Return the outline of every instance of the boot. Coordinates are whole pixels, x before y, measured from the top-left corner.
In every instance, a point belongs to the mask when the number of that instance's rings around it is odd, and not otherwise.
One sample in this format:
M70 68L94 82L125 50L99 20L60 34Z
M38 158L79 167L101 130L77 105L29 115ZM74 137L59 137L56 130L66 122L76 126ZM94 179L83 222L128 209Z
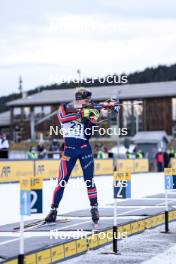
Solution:
M99 216L98 205L94 205L96 206L92 206L90 211L92 216L92 219L93 223L97 224L99 220Z
M50 213L46 216L45 221L47 223L55 223L56 222L57 214L57 209L56 208L52 208L50 211Z

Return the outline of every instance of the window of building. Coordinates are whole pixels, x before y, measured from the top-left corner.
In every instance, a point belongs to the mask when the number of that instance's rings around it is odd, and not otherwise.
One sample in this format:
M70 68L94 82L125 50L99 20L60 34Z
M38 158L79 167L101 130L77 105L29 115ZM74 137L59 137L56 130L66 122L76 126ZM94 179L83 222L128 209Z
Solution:
M17 120L21 119L22 115L22 108L18 107L15 107L14 110L13 115L14 113L14 119Z
M51 106L37 106L35 107L34 108L34 113L37 114L41 114L46 115L50 113L51 113Z
M43 109L44 114L47 115L51 113L51 106L44 106Z
M15 107L14 110L14 116L22 115L21 114L21 108L19 107Z
M133 136L135 134L139 131L143 130L143 102L140 100L132 100L130 101L123 101L122 112L122 121L123 127L124 127L128 129L128 134L129 136Z
M172 98L172 120L175 121L176 121L176 98Z
M30 107L24 107L24 115L27 119L30 115Z
M35 114L39 114L42 113L42 107L41 106L38 106L34 107L34 112Z

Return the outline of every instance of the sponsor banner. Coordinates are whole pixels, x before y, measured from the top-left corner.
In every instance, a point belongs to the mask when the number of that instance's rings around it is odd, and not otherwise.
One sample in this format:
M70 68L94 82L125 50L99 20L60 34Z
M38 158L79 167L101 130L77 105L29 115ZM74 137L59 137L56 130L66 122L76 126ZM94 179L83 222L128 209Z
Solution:
M136 159L133 161L134 167L133 172L148 172L149 170L149 163L147 159Z
M72 171L71 176L74 177L82 176L83 174L82 169L80 165L80 161L79 163L78 159Z
M149 163L147 159L132 159L127 160L123 159L125 160L117 160L117 170L123 172L123 171L140 172L148 172L149 170Z
M113 173L113 177L114 181L126 181L124 180L128 181L131 181L131 173L129 172L122 172L116 171Z
M41 179L57 178L58 176L59 167L60 163L60 160L36 160L35 163L35 173L34 175L43 178Z
M56 246L52 248L51 247L51 252L52 262L54 262L64 259L64 245L62 244L57 246Z
M176 159L174 158L172 158L170 164L171 162L171 167L174 169L176 169Z
M111 159L102 159L104 160L95 159L94 164L95 171L95 175L105 175L112 174L113 172L113 160Z
M122 172L125 171L129 171L133 172L133 164L134 160L129 160L131 159L127 160L124 160L126 159L120 160L121 159L117 160L117 170Z
M22 161L18 160L16 161L0 161L0 183L21 181L20 180L21 177L28 177L35 176L40 177L43 179L57 178L60 164L60 160L48 160ZM123 172L123 171L140 172L148 172L148 160L143 159L139 160L117 160L117 170ZM113 159L94 159L95 175L109 175L113 174ZM79 161L77 161L71 175L73 177L78 177L83 175L81 166Z
M25 264L37 264L36 259L36 254L35 253L30 255L25 256Z
M113 160L109 159L102 159L104 160L95 159L94 162L94 173L96 176L99 175L108 175L113 173ZM82 176L83 175L81 165L80 167L80 163L81 162L77 161L75 166L72 172L71 176L74 177Z
M77 254L77 252L76 241L71 241L71 242L64 244L64 247L65 257L69 257L73 255Z
M38 256L36 256L37 262L37 264L45 264L52 263L51 255L51 251L50 249L46 249L46 250L39 251L36 255Z
M23 177L27 177L27 178L34 174L34 162L32 161L0 161L0 183L5 182L11 182L20 181L20 178Z
M86 252L88 249L87 241L86 238L84 238L82 239L76 240L77 248L77 253L79 253Z

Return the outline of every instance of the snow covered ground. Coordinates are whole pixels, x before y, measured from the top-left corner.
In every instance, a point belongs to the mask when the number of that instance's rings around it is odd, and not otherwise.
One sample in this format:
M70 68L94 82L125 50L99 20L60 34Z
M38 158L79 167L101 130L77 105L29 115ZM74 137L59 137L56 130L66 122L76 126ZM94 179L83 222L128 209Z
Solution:
M130 237L119 242L118 247L120 255L108 254L103 254L108 252L112 253L112 244L96 250L94 251L90 251L85 254L67 261L62 262L65 264L76 264L80 263L89 264L93 264L91 263L98 264L102 263L105 264L138 264L142 263L143 264L176 264L176 244L175 246L176 238L176 222L170 224L171 233L167 234L161 233L164 227L162 226L154 229L148 230L141 234Z
M171 247L162 253L159 254L155 256L151 259L144 262L142 263L145 264L167 264L165 263L170 264L175 264L176 262L176 245L175 245Z
M0 221L0 225L7 223L11 223L19 220L19 200L20 188L18 182L13 184L0 184L0 210L1 214ZM60 205L59 213L63 213L77 210L89 208L89 202L87 197L87 193L83 178L70 178L68 185L66 187L63 199ZM138 174L132 174L132 198L140 198L143 196L164 192L164 178L163 173L142 173ZM98 194L99 206L103 206L108 204L113 203L113 187L112 176L95 176L95 181L97 188ZM56 180L52 180L48 181L44 181L43 186L43 215L34 215L25 218L26 220L45 216L48 212L50 208L50 205L54 188L57 182Z
M64 262L65 264L69 264L71 263L76 264L81 262L85 264L94 263L98 264L102 262L105 264L107 263L134 264L142 263L149 264L176 264L176 248L175 244L176 240L176 223L170 223L171 234L167 234L159 233L165 228L162 226L152 230L148 230L141 234L130 237L119 242L118 244L121 255L105 254L101 253L112 252L112 245L109 245L94 251L90 251L83 255ZM0 221L0 225L19 221L19 183L13 184L0 184L0 210L1 214ZM59 213L63 213L82 209L89 208L89 202L87 196L87 192L82 178L71 178L65 190L65 194L61 203ZM163 173L141 173L132 175L132 198L140 198L145 196L164 192L164 177ZM97 186L99 202L99 206L104 206L113 202L112 176L95 176L95 182ZM35 218L44 217L49 211L53 190L57 182L54 179L49 181L44 181L43 192L43 215L33 215L30 217L26 217L25 220Z

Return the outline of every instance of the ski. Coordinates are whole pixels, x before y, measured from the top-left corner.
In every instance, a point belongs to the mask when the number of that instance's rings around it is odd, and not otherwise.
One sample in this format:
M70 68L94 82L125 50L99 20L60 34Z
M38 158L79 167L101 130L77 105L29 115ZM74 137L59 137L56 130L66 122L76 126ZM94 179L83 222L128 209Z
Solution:
M41 219L43 220L38 220L28 223L24 225L24 231L33 229L38 228L45 225L46 227L46 225L49 226L47 225L53 226L57 224L62 223L70 222L72 220L70 220L66 218L62 219L57 220L55 223L47 223L45 220ZM13 228L14 231L18 231L20 230L20 226L17 226Z

